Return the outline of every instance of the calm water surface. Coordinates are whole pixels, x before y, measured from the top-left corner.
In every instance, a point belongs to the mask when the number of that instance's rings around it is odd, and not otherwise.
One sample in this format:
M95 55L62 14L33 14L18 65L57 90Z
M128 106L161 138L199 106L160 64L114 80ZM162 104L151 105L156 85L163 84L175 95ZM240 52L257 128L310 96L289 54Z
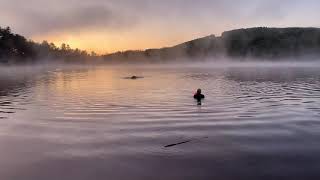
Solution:
M175 180L212 179L226 180L241 179L320 179L320 68L312 67L240 67L206 68L188 66L183 68L153 67L140 68L136 67L121 68L117 67L63 68L55 68L39 72L28 72L13 76L2 76L0 88L0 180L106 180L137 180L146 179L158 180L171 179ZM200 107L192 97L194 92L200 86L207 97ZM142 79L132 80L124 78L131 75L144 76ZM186 141L186 143L166 148L164 146Z

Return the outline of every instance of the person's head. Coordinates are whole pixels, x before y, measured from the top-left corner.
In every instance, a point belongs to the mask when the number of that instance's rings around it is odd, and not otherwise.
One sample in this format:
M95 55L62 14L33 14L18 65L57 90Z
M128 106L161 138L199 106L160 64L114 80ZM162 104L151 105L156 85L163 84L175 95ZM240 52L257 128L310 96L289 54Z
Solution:
M200 89L198 89L197 92L197 94L201 94L202 90Z

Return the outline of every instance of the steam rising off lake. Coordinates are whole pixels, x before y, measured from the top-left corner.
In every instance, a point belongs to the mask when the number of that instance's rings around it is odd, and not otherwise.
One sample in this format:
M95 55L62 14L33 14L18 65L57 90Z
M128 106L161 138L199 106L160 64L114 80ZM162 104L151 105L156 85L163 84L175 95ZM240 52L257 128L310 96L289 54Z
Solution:
M37 179L54 180L58 179L75 180L111 180L172 179L176 180L203 179L229 180L234 179L319 179L320 155L320 68L316 66L219 66L209 65L207 66L156 66L140 67L136 66L120 67L107 66L95 67L77 67L51 68L39 71L27 70L21 72L22 67L16 69L17 76L5 74L0 80L0 180L33 180ZM201 88L206 97L200 107L192 97L197 88ZM164 146L186 141L186 143L166 148ZM145 78L133 79L126 78L134 75Z

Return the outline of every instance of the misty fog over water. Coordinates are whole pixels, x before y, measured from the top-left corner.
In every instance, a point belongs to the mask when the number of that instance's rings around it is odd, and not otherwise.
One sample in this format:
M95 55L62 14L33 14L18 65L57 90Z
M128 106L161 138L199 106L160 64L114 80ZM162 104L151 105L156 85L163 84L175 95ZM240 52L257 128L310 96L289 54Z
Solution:
M9 180L25 180L44 179L48 180L65 179L71 180L104 179L116 180L165 179L185 180L194 179L301 179L318 179L320 162L320 121L320 64L313 62L308 63L288 62L281 63L269 62L253 63L210 62L168 65L100 66L73 66L61 65L0 67L0 179ZM206 97L200 107L192 95L200 87ZM129 79L133 76L144 78ZM179 144L166 148L169 144Z

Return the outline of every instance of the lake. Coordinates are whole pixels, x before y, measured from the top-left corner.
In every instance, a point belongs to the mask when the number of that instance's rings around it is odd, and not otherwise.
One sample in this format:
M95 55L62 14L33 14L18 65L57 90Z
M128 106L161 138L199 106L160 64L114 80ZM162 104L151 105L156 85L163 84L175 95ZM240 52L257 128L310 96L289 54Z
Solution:
M139 180L144 179L161 180L168 179L177 180L212 179L223 180L244 179L298 179L320 179L320 66L280 65L257 65L217 66L209 64L193 66L174 65L150 66L90 66L86 67L76 66L61 66L41 68L23 67L2 68L0 84L0 180L34 180L38 179L53 180ZM201 88L206 97L201 106L192 97L197 88ZM127 78L134 75L144 78L133 79Z

